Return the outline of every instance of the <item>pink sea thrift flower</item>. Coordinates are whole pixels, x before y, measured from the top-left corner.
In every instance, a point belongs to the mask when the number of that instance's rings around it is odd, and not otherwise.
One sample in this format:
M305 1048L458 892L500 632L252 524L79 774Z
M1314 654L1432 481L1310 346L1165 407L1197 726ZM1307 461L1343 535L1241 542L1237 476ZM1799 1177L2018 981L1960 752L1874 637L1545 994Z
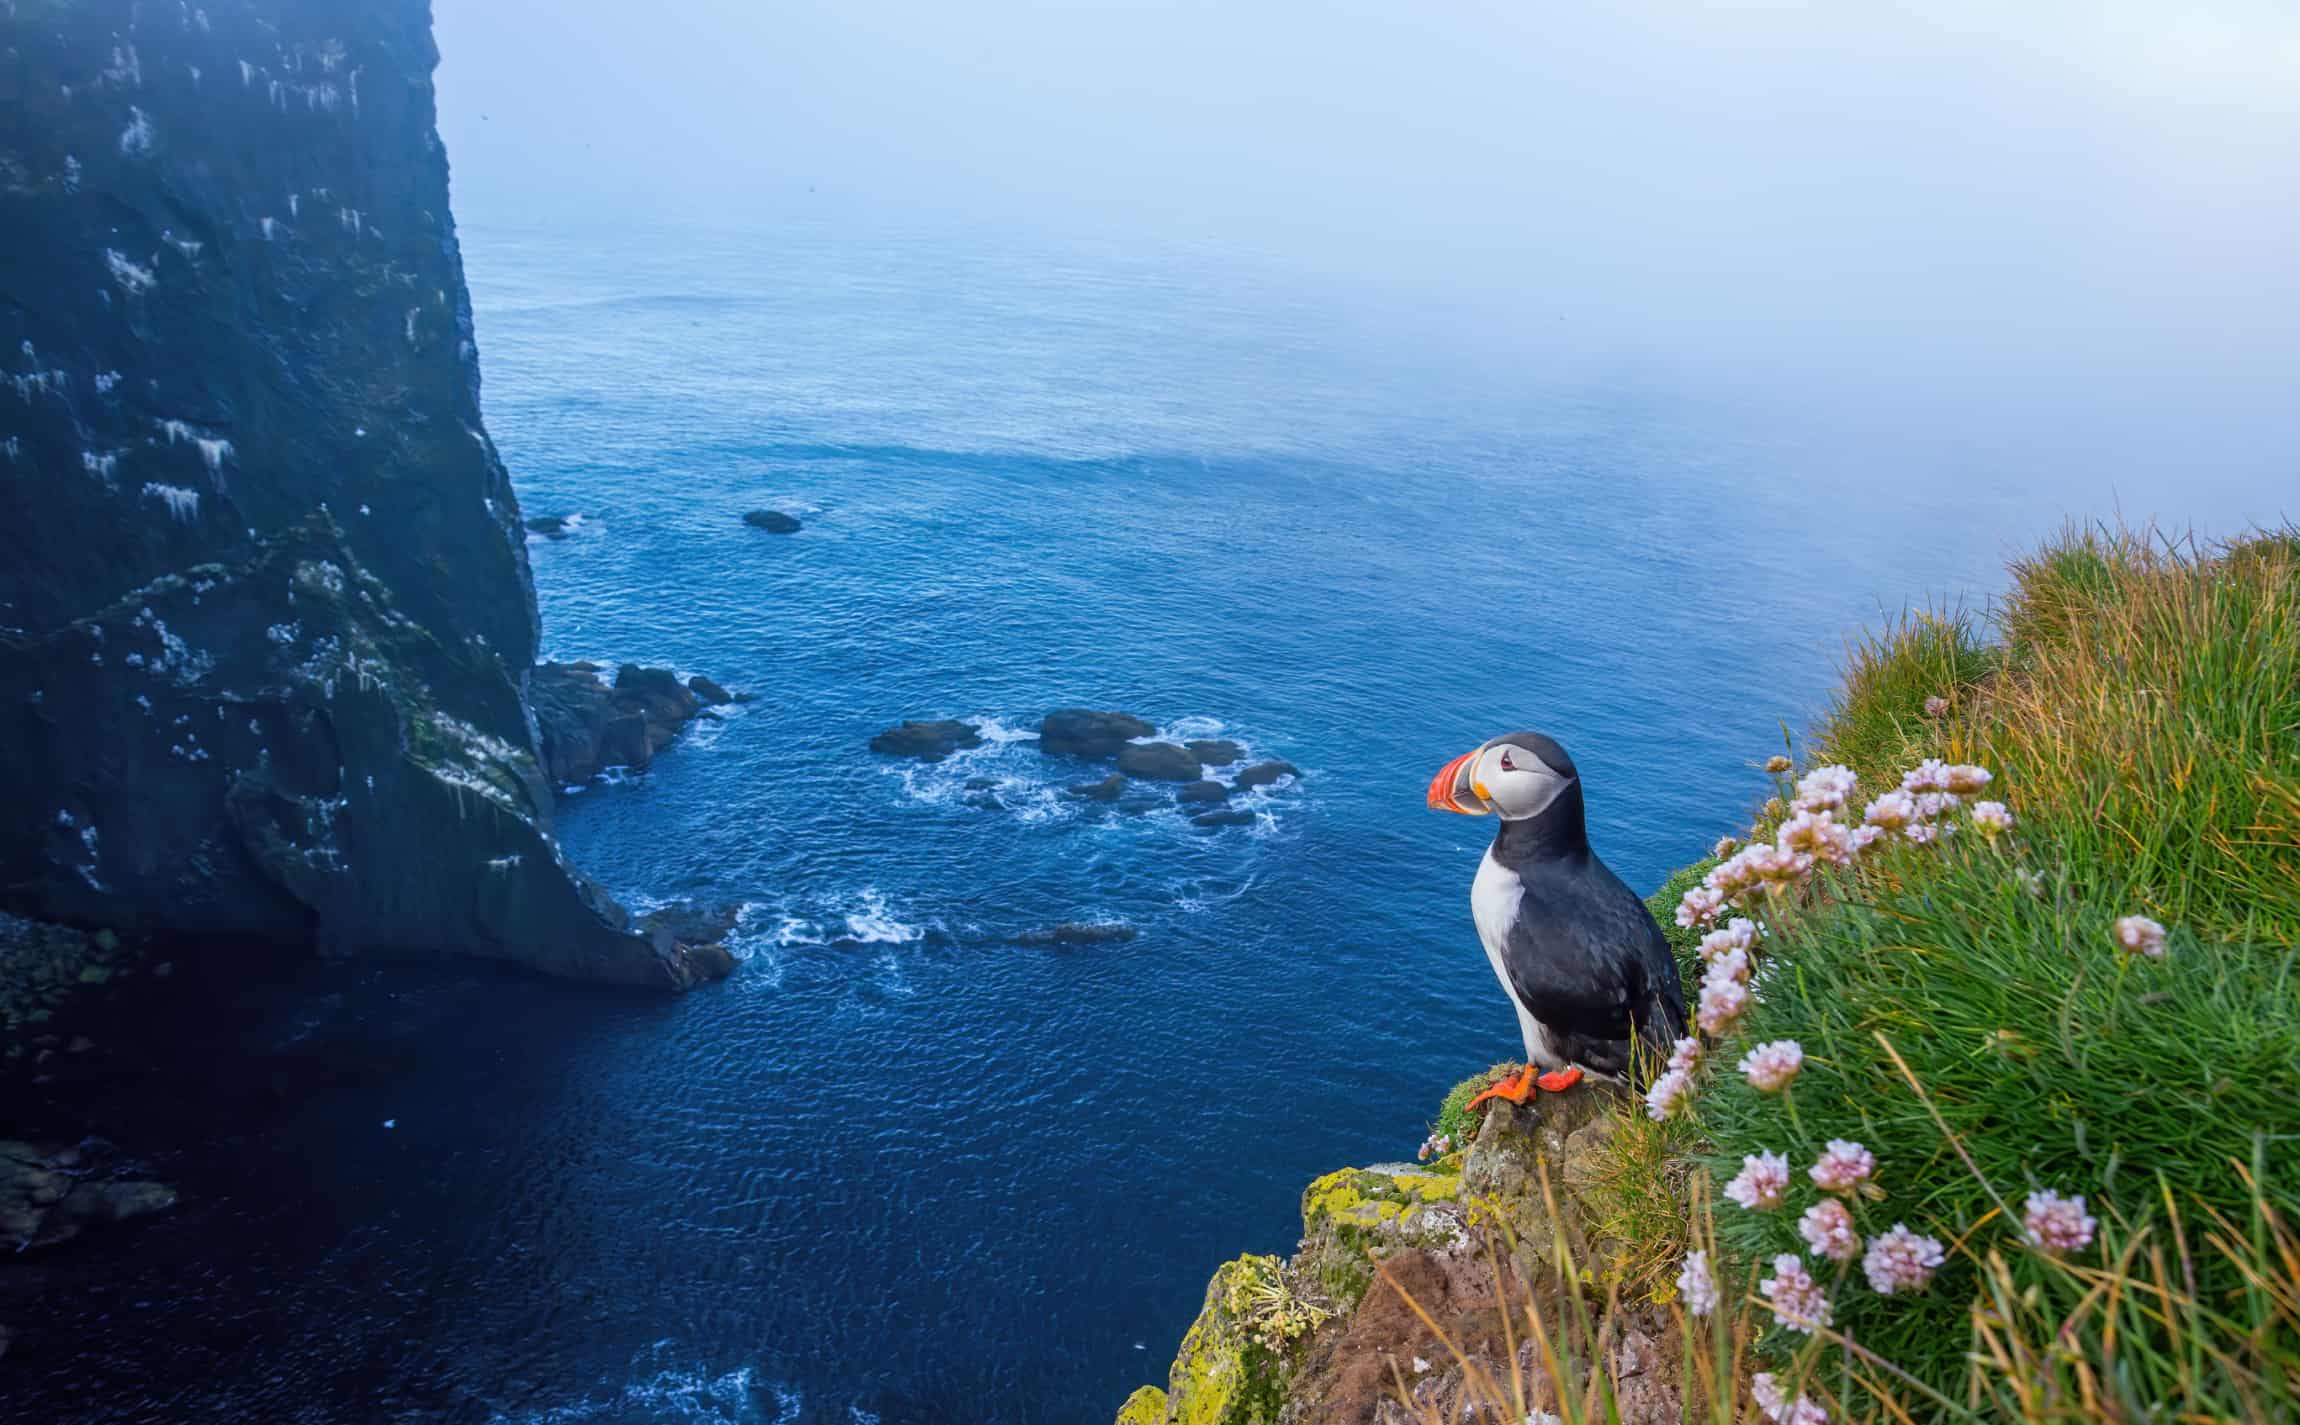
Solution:
M1939 695L1927 696L1922 708L1926 716L1936 718L1945 716L1951 707L1948 699Z
M1703 885L1729 901L1736 899L1748 890L1755 877L1749 861L1749 851L1754 848L1745 848L1704 874Z
M1737 838L1727 835L1719 838L1712 850L1712 856L1722 858L1730 854L1740 844Z
M1811 1275L1800 1258L1794 1254L1785 1253L1775 1256L1773 1263L1774 1276L1759 1282L1759 1293L1769 1300L1776 1323L1807 1334L1830 1323L1831 1308L1825 1293Z
M1788 1163L1785 1156L1767 1151L1744 1157L1742 1171L1724 1187L1725 1195L1748 1211L1768 1211L1781 1207L1788 1182Z
M1793 804L1799 810L1816 811L1841 808L1857 787L1857 775L1842 765L1829 765L1809 771L1797 784L1797 796Z
M1778 1040L1759 1045L1742 1058L1738 1067L1753 1087L1763 1093L1775 1093L1784 1090L1801 1070L1803 1059L1801 1046L1794 1040Z
M1834 1198L1826 1198L1806 1210L1800 1218L1798 1229L1813 1253L1837 1262L1848 1262L1860 1254L1862 1245L1849 1211L1842 1202Z
M1799 811L1782 824L1777 833L1776 842L1780 851L1793 855L1841 863L1850 857L1850 842L1843 828L1836 823L1830 813L1825 811Z
M1769 773L1774 774L1784 773L1790 770L1793 765L1788 757L1778 754L1769 757L1764 769Z
M1774 1376L1768 1372L1758 1372L1751 1379L1751 1395L1769 1421L1776 1425L1826 1425L1829 1418L1826 1410L1802 1393L1792 1398L1786 1395Z
M1948 767L1942 775L1943 790L1956 795L1970 795L1984 789L1994 778L1988 769L1975 765L1961 764Z
M1924 761L1903 776L1902 789L1910 793L1946 791L1949 768L1945 762L1936 757Z
M1891 1230L1872 1239L1863 1262L1863 1269L1872 1287L1881 1294L1922 1290L1945 1259L1944 1247L1937 1239L1912 1233L1903 1223L1896 1223Z
M2114 925L2114 938L2124 950L2150 958L2162 958L2165 953L2167 931L2164 926L2149 917L2134 915L2121 918Z
M1702 1045L1698 1037L1688 1035L1677 1039L1674 1043L1668 1065L1668 1070L1690 1074L1699 1061L1702 1053Z
M1648 1088L1645 1097L1648 1116L1655 1122L1664 1121L1678 1113L1686 1103L1691 1089L1691 1077L1685 1070L1672 1068L1654 1079Z
M1697 886L1685 892L1676 910L1675 919L1679 926L1688 928L1713 922L1724 907L1724 896L1717 891L1705 886Z
M1696 1020L1700 1029L1713 1035L1722 1033L1743 1012L1749 1001L1749 994L1745 985L1737 980L1704 982L1697 1007Z
M1851 852L1856 855L1867 850L1872 845L1886 834L1885 828L1874 825L1864 825L1849 830Z
M1872 1153L1857 1141L1833 1139L1827 1143L1825 1150L1809 1170L1810 1179L1825 1192L1850 1193L1873 1175L1876 1164Z
M1705 1251L1689 1251L1676 1282L1688 1312L1697 1317L1707 1317L1719 1304L1720 1298Z
M1708 932L1697 945L1697 952L1704 961L1713 961L1729 951L1737 948L1745 950L1753 946L1756 938L1756 926L1752 920L1736 916L1724 927Z
M1971 822L1991 840L2013 826L2015 818L2004 803L1993 801L1981 801L1973 805L1970 815Z
M1930 822L1953 814L1962 804L1955 795L1947 792L1922 792L1915 795L1915 802L1919 817Z
M1888 831L1899 831L1920 818L1914 796L1906 791L1889 791L1870 801L1865 811L1864 819L1867 824Z
M1753 966L1748 950L1740 947L1733 947L1709 962L1704 974L1704 985L1715 982L1745 983L1750 977Z
M2086 1201L2082 1195L2065 1199L2055 1192L2047 1190L2028 1194L2023 1219L2026 1238L2032 1245L2053 1253L2080 1250L2092 1244L2097 1226L2097 1219L2086 1214Z

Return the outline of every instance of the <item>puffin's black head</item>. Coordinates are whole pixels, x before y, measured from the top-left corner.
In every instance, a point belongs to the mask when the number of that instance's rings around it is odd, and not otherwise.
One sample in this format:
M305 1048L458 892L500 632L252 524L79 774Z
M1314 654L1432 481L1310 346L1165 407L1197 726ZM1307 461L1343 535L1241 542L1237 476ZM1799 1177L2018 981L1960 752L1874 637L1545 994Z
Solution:
M1530 821L1551 812L1578 812L1581 800L1578 772L1570 756L1555 740L1539 732L1521 731L1494 738L1449 763L1432 779L1427 804L1434 809L1472 815L1498 814L1504 821Z

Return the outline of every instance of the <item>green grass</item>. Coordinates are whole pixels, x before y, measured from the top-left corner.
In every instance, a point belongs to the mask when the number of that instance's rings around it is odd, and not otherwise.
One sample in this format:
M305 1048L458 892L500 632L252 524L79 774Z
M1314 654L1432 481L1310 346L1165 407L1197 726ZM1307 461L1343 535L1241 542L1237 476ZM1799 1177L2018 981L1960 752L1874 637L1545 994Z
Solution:
M2017 1215L2033 1187L2083 1194L2105 1226L2091 1263L2117 1243L2166 1241L2178 1221L2300 1219L2300 638L2300 545L2288 532L2210 552L2123 533L2072 533L2016 567L2017 590L1994 617L1995 645L1974 619L1913 614L1854 650L1843 693L1812 740L1816 761L1843 761L1862 776L1856 809L1926 755L1987 765L2020 823L1997 845L1967 830L1944 845L1882 847L1787 904L1770 905L1758 1005L1713 1053L1691 1123L1671 1126L1681 1151L1722 1183L1759 1149L1787 1152L1795 1173L1787 1208L1770 1214L1719 1204L1716 1229L1731 1270L1796 1251L1827 1281L1836 1268L1804 1253L1795 1218L1818 1194L1802 1172L1828 1138L1859 1139L1878 1156L1880 1198L1855 1205L1864 1236L1903 1222L1950 1245L1949 1263L1921 1295L1879 1297L1850 1266L1831 1290L1839 1328L1947 1398L1966 1399L1977 1298L1995 1294L2030 1311L2071 1277L2019 1244ZM2199 1380L2196 1332L2163 1309L2121 1321L2117 1388L2140 1400L2165 1399ZM2229 1254L2196 1252L2169 1266L2197 1311L2233 1332L2289 1332ZM1750 1042L1798 1040L1807 1064L1787 1096L1758 1095L1731 1067ZM2133 958L2113 942L2111 923L2140 912L2172 928L2164 960Z

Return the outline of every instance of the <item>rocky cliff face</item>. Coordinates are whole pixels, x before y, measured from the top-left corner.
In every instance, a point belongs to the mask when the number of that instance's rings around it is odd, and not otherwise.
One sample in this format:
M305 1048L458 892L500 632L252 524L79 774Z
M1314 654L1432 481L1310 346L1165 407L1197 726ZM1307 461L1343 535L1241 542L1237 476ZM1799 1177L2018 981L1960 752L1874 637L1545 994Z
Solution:
M1563 1274L1590 1258L1589 1172L1628 1105L1626 1093L1593 1084L1520 1107L1495 1103L1470 1148L1423 1167L1403 1164L1343 1169L1313 1181L1302 1198L1303 1238L1291 1259L1246 1255L1219 1267L1163 1385L1142 1387L1121 1406L1116 1425L1516 1425L1563 1413L1559 1379L1581 1401L1593 1364L1623 1425L1663 1425L1684 1419L1681 1360L1666 1315L1651 1306L1618 1306L1600 1338L1574 1340L1566 1368L1550 1370L1527 1327L1531 1309L1557 1339L1572 1336L1577 1318Z
M329 954L472 955L602 980L680 986L700 964L665 933L644 934L557 853L525 693L538 627L516 500L479 416L479 368L434 115L428 0L0 0L0 590L0 778L11 804L0 824L0 905L25 914L86 926L313 943Z

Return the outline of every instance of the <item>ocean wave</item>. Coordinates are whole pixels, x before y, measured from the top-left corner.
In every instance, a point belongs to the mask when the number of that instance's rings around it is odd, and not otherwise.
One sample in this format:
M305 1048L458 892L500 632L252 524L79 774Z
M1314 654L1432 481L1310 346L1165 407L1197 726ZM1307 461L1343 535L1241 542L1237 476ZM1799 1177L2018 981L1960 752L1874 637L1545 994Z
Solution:
M630 1383L611 1395L491 1418L490 1425L645 1425L796 1425L804 1408L804 1396L797 1389L777 1383L759 1381L748 1366L714 1376L700 1370L665 1370Z

